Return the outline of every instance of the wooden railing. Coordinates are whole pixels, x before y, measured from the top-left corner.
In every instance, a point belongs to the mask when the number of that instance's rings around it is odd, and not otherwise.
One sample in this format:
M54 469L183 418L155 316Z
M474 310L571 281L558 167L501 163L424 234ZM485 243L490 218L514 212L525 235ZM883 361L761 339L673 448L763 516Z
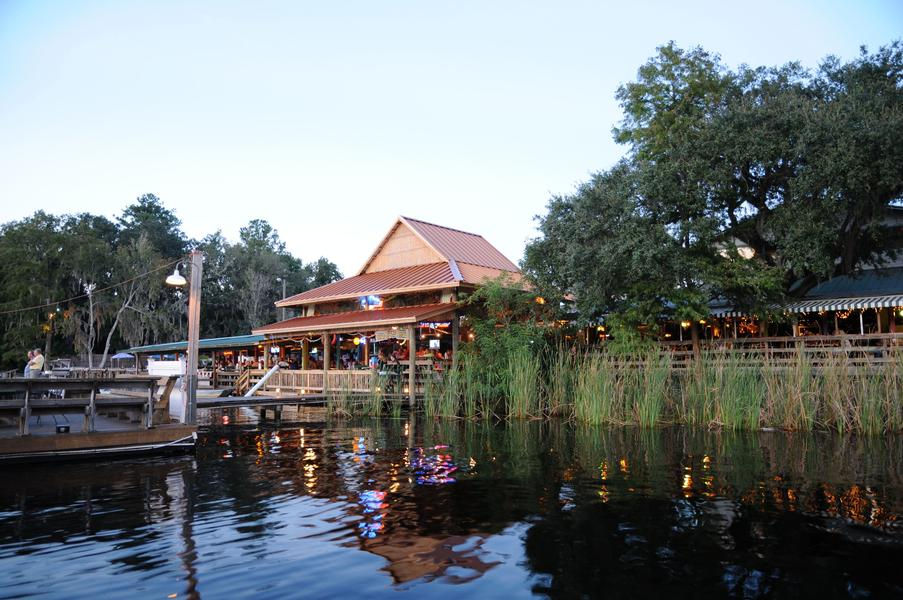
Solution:
M95 432L95 419L98 409L124 408L136 410L142 414L141 420L145 428L153 428L155 402L159 377L139 377L107 379L88 379L18 378L0 379L0 412L18 412L18 435L29 435L29 420L32 414L78 412L84 415L83 432ZM136 388L144 393L135 395ZM104 393L110 389L114 393ZM125 390L133 390L129 395Z
M367 393L385 385L390 393L405 394L408 386L409 372L406 364L385 371L377 372L370 369L330 370L326 372L326 391L333 392ZM278 371L271 376L261 391L264 394L276 393L298 395L324 393L324 370L294 370L284 369ZM242 395L262 378L268 371L259 369L247 369L240 373L234 372L233 383L234 394ZM415 380L418 394L422 392L424 382L430 377L438 376L430 361L417 361ZM226 386L221 375L216 374L216 378L221 388Z
M815 366L843 362L851 366L888 364L903 358L903 333L883 334L824 336L772 337L701 340L698 354L694 349L691 341L669 341L661 343L662 352L668 354L675 365L691 362L695 355L729 357L752 363L782 364L794 362L802 354Z

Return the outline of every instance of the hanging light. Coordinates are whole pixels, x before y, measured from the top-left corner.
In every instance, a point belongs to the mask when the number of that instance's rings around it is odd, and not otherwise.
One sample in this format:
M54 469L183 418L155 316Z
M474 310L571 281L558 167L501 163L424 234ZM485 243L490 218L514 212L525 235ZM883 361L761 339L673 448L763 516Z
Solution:
M167 277L165 281L166 284L171 286L178 287L185 286L187 283L186 279L181 275L177 265L172 274Z

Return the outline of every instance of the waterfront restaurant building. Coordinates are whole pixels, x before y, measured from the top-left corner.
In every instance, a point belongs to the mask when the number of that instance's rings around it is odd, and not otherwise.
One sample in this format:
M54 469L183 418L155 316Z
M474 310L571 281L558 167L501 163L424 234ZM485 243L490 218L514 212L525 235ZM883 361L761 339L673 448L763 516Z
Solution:
M404 392L414 394L418 373L452 366L459 342L470 337L466 323L462 324L458 301L464 293L472 291L483 282L501 277L513 282L522 280L518 267L481 236L400 216L356 275L277 301L276 306L295 310L299 316L255 328L253 334L263 336L266 355L292 365L296 374L283 373L281 378L289 389L369 391L372 356L397 362L403 370Z

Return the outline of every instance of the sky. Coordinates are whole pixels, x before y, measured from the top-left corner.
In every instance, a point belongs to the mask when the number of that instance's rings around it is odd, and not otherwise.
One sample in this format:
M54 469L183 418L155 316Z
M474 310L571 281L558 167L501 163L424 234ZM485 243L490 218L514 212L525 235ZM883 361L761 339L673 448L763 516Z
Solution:
M355 274L399 214L481 234L517 263L527 241L537 235L534 220L552 195L571 193L579 182L615 163L626 150L612 141L611 130L622 116L614 95L619 85L635 79L637 68L669 40L719 53L727 65L778 65L794 60L813 68L828 54L853 59L863 44L873 50L903 36L903 1L719 2L485 2L323 1L173 2L0 0L0 222L21 219L40 209L55 213L89 212L114 217L140 194L154 193L182 219L186 234L197 239L218 229L231 241L250 219L264 218L276 227L290 252L308 262L325 255L347 275Z

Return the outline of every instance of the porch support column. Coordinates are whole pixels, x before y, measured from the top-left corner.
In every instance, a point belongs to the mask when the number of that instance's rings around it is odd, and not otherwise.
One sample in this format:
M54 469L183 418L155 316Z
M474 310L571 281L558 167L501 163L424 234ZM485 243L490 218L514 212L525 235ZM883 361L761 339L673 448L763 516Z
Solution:
M331 349L331 345L329 339L329 334L326 332L322 332L321 337L323 349L323 393L325 394L328 389L328 377Z
M408 332L409 340L409 385L409 405L412 416L414 408L416 391L415 389L416 375L416 344L417 330L416 325L411 325Z
M309 339L305 337L302 341L302 369L305 370L309 369Z
M880 308L875 308L876 315L877 331L878 335L883 333L882 328L882 322L881 324L884 309Z
M458 350L460 334L460 320L459 315L455 312L452 319L452 358L451 369L456 369L458 362Z
M861 308L859 311L860 332L861 335L864 335L864 319L863 314L864 312Z

